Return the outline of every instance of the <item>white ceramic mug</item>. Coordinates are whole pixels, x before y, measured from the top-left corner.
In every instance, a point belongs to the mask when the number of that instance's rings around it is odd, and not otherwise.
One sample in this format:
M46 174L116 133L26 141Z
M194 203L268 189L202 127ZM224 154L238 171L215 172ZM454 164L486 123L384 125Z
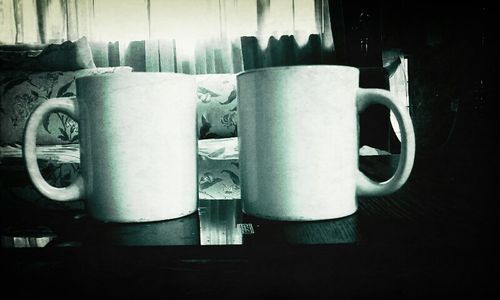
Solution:
M415 151L414 131L408 112L396 102L387 90L359 88L359 70L353 67L317 65L310 66L276 67L241 72L237 77L237 84L239 124L239 149L242 208L246 214L273 220L317 220L343 217L354 213L357 209L357 196L375 196L393 193L405 183L411 172ZM376 182L358 170L358 114L368 106L377 103L386 106L394 113L400 126L402 138L399 164L393 176L385 182Z
M142 222L172 219L194 213L197 208L197 190L196 85L194 76L170 73L143 73L93 75L76 79L76 99L66 98L52 98L43 103L31 114L25 130L24 147L25 162L34 186L45 196L51 199L61 201L84 199L88 213L96 219L108 222ZM79 127L81 175L68 187L56 188L48 184L41 175L36 158L36 130L44 118L53 111L62 111L78 121Z

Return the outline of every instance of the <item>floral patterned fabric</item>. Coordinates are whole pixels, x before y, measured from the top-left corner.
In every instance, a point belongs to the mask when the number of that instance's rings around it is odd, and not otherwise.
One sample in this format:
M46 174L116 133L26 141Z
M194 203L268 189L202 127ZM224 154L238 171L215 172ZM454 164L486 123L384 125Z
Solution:
M198 162L198 187L199 199L240 199L240 182L239 163L237 159L223 160L200 159Z
M200 140L198 144L198 190L200 199L240 199L240 179L238 155L238 138L226 138L224 139L214 139Z
M197 108L197 118L199 138L206 139L228 137L233 137L237 136L237 108L236 85L236 76L232 74L212 74L208 75L196 75L197 86L197 93L199 101Z
M75 79L81 77L95 74L125 72L131 72L133 68L127 67L111 67L107 68L101 68L85 69L74 71L32 72L34 71L0 71L0 145L22 143L25 125L30 114L38 105L50 98L59 97L71 97L75 96L76 90ZM52 113L38 130L37 139L37 144L65 144L78 142L78 126L73 120L63 113Z
M57 97L73 97L76 92L75 79L80 77L94 74L124 72L132 72L131 67L116 67L114 68L100 68L61 72L57 71L53 72L7 71L0 72L0 114L1 118L0 137L0 145L22 144L24 129L29 115L38 105L50 98ZM209 75L196 75L198 100L197 115L198 137L202 139L233 137L237 136L237 106L235 74L211 74ZM38 145L52 145L74 143L78 143L78 124L62 112L50 114L38 131L37 140Z

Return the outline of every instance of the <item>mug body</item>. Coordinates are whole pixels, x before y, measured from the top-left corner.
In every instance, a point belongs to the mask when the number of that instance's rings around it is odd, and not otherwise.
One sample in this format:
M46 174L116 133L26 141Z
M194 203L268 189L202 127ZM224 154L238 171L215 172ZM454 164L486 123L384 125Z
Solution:
M263 218L277 220L316 220L336 218L350 215L356 211L356 176L358 169L358 141L356 96L359 84L359 70L352 67L318 65L310 66L276 67L243 72L237 75L239 126L239 136L242 208L245 213Z
M115 222L139 222L163 220L180 217L193 213L197 206L197 170L196 161L197 149L196 126L196 87L194 77L189 75L165 73L131 73L127 74L107 74L76 79L81 151L81 172L84 180L86 204L89 214L99 220Z

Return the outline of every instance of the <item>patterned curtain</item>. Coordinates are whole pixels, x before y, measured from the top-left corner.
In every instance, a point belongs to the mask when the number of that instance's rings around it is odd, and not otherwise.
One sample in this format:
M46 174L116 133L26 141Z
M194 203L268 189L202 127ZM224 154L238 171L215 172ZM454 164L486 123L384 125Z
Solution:
M26 43L43 44L74 40L85 35L90 40L96 66L112 66L125 65L132 66L135 71L178 72L194 74L215 73L234 73L247 69L272 66L302 64L332 63L334 48L327 0L122 0L0 0L0 44Z

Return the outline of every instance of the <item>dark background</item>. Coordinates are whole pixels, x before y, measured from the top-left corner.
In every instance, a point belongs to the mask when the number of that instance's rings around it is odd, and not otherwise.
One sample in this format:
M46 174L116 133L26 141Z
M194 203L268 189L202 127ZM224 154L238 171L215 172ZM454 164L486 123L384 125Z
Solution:
M387 53L396 51L408 57L410 112L414 123L418 154L445 152L450 155L464 155L470 153L494 153L492 143L498 134L498 125L493 115L496 110L496 104L492 94L497 90L492 77L497 64L494 25L494 10L483 1L402 1L398 0L380 1L353 1L331 0L330 5L337 63L361 67L361 86L385 88L384 73L375 70L384 67L383 56ZM363 122L376 130L361 136L367 143L383 149L392 148L392 153L397 152L397 142L391 132L385 137L386 132L378 117L373 114L373 121L365 115ZM383 144L389 138L389 147Z

